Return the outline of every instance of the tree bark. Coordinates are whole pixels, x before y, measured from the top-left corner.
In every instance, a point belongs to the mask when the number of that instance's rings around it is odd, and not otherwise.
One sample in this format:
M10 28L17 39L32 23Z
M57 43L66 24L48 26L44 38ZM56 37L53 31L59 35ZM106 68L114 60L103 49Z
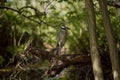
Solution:
M106 0L98 0L101 11L102 16L104 25L105 27L106 34L108 42L110 53L111 62L112 66L113 76L114 80L120 80L120 67L119 62L120 64L119 60L119 56L117 48L114 37L113 33L112 24L110 20L110 18L107 7L107 3Z
M91 53L92 63L93 69L95 80L104 80L103 77L103 73L101 64L100 57L98 49L97 41L96 28L96 24L95 20L96 22L94 8L93 1L91 0L85 0L85 3L88 15L88 25L89 33L90 47Z
M119 7L116 7L116 11L114 12L116 15L118 22L119 22L120 22L120 4L120 0L115 0L115 2ZM120 30L119 26L120 28L120 23L118 23L116 26L117 28L117 32L119 32ZM117 47L120 52L120 41L117 41ZM117 35L118 39L120 39L120 35L118 33Z

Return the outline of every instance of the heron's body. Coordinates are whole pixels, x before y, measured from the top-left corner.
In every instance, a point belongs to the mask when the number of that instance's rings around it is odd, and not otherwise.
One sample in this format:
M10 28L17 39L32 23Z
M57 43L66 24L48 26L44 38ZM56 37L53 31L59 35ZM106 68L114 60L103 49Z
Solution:
M59 32L57 36L57 44L56 48L54 52L54 55L58 57L61 55L61 50L64 45L66 41L67 35L67 31L70 29L68 27L64 26L63 25ZM54 58L51 60L52 66L54 66L60 64L62 63L60 62L59 61L57 58Z
M58 38L57 42L58 40L58 45L59 47L63 47L66 41L66 39L67 31L66 31L63 29L61 29L58 35L58 36L57 40Z
M58 52L59 55L60 53L60 51L64 45L66 41L67 36L67 32L69 28L65 26L62 26L62 27L58 34L57 39Z

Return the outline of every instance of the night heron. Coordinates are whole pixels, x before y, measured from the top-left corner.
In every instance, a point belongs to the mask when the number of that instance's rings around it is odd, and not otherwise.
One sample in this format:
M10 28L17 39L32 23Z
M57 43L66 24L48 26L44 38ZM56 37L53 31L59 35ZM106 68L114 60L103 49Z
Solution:
M68 33L69 28L65 26L62 26L58 34L57 39L57 43L58 55L60 55L60 52L66 41L67 35L67 31Z

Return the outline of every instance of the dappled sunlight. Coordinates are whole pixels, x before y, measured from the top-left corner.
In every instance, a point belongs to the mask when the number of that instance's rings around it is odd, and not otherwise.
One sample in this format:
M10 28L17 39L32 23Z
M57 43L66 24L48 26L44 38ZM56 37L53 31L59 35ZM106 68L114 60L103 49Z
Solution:
M119 64L119 61L117 63L117 58L119 60L119 56L117 56L117 48L119 53L120 51L120 22L117 11L120 5L116 2L107 0L107 4L102 5L101 7L99 1L105 1L103 0L94 1L90 0L33 0L1 0L0 3L0 80L50 80L48 79L55 80L100 80L102 73L105 79L106 80L118 80L119 74L119 69L116 64ZM102 7L108 6L108 12L106 16L107 9ZM115 62L115 67L113 64ZM103 74L102 72L103 69Z

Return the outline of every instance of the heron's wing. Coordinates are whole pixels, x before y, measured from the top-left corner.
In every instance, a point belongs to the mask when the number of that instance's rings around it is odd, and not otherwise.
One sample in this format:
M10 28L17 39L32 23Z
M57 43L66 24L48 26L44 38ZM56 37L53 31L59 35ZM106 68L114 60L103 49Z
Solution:
M62 30L61 30L58 35L57 40L58 46L63 47L66 41L66 31Z

